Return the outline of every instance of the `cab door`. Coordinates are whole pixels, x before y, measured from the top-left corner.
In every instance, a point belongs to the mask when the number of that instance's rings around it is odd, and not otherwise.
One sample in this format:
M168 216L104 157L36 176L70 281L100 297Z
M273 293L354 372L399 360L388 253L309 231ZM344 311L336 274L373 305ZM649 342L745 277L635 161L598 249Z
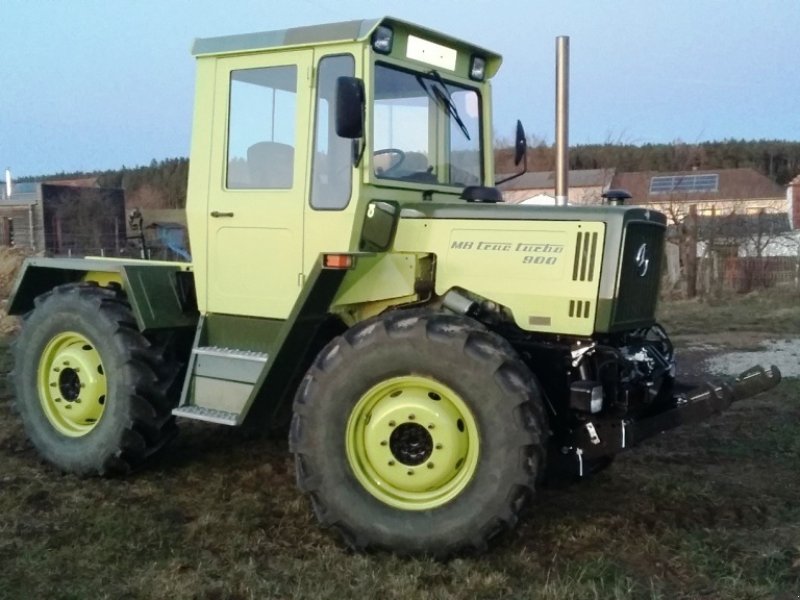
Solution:
M311 50L270 55L242 56L217 59L214 126L209 187L207 263L208 267L207 308L209 312L283 319L288 316L302 286L303 228L304 205L307 192L306 173L311 90L310 83Z

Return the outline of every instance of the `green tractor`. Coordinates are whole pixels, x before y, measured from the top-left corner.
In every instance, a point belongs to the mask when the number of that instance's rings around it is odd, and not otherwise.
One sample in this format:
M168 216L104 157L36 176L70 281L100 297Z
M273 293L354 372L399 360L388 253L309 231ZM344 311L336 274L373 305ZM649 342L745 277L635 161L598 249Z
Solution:
M192 263L99 258L33 258L26 262L9 303L10 312L26 318L14 350L16 403L28 435L42 457L61 470L82 475L124 474L138 468L175 435L177 418L288 431L300 489L308 495L320 522L339 531L350 547L440 556L483 547L498 533L513 526L540 481L558 471L579 478L605 467L617 453L678 424L703 418L779 382L778 370L754 368L731 383L688 388L676 381L673 347L655 317L666 220L659 212L625 205L536 207L503 204L493 176L490 80L500 66L501 56L471 44L390 17L196 41L197 81L187 209ZM525 133L518 127L517 160L525 154Z

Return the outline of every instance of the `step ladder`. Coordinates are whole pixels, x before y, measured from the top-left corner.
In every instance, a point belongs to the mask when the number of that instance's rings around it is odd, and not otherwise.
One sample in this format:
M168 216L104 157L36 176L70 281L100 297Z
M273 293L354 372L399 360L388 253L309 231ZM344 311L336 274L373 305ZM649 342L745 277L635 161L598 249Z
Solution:
M171 412L175 416L226 425L237 426L243 422L248 406L247 402L255 385L269 358L267 353L212 346L201 346L193 349L180 405Z

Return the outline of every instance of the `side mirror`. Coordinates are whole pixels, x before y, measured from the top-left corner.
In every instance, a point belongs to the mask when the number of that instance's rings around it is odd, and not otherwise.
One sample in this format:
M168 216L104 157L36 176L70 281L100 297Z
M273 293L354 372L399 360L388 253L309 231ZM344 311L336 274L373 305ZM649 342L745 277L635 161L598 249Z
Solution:
M520 172L503 179L495 182L495 185L499 185L520 177L527 172L527 145L525 132L520 120L517 120L516 127L516 137L514 145L515 150L514 155L514 160L515 166L519 166L520 162L523 162L523 166Z
M525 158L527 153L527 145L525 132L520 120L518 120L516 124L515 156L515 165L519 165L523 158Z
M337 79L336 86L336 119L335 123L337 135L344 138L354 139L363 138L365 103L365 96L363 80L353 77L342 76Z

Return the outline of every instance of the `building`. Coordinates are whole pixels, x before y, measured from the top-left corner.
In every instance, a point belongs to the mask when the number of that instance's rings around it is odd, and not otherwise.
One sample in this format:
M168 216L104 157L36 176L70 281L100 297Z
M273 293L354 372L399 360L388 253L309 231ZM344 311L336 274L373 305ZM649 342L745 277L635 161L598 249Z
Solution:
M93 179L64 182L18 183L13 185L10 197L4 189L0 198L0 243L9 246L23 247L33 252L51 255L117 255L123 252L127 244L124 194L122 190L95 187L97 182Z
M615 173L610 187L625 189L633 195L630 203L651 207L666 214L672 223L680 223L693 210L699 216L724 216L733 213L744 215L756 215L762 213L774 214L786 212L786 194L783 188L765 176L750 168L698 170L675 172L631 172Z
M529 172L498 186L502 193L505 202L515 204L555 205L555 172L551 171L544 172ZM577 205L588 204L597 204L602 202L602 193L609 188L615 173L615 169L594 169L590 170L570 170L568 176L569 187L568 194L568 203ZM498 175L496 179L500 180L510 175Z

